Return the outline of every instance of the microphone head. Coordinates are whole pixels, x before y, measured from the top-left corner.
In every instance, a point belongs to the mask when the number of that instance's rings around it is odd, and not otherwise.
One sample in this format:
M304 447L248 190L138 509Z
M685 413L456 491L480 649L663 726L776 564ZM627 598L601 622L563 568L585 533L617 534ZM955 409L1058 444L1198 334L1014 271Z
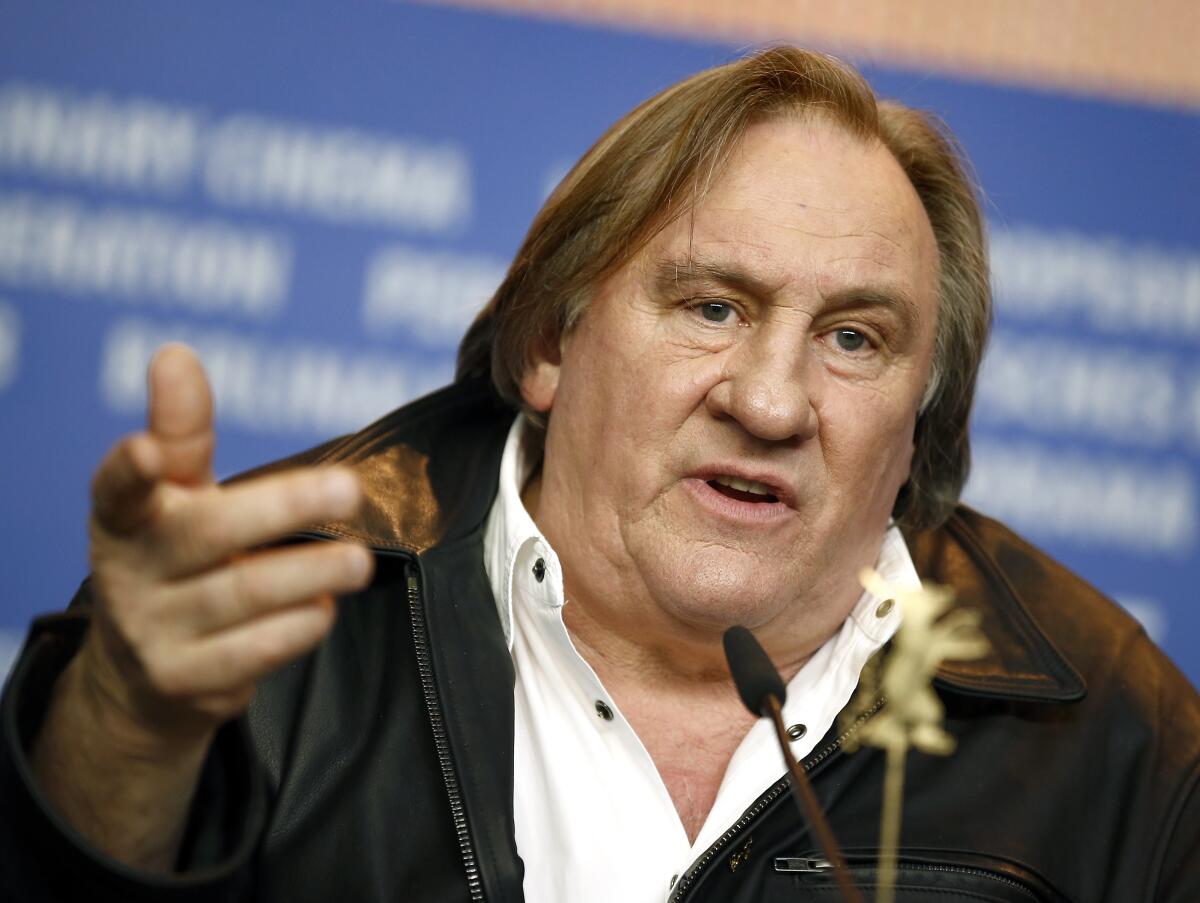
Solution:
M786 700L786 689L782 679L763 648L748 628L735 626L728 629L723 636L724 649L733 679L742 701L751 712L758 716L767 715L766 698L773 695L777 698L781 707Z

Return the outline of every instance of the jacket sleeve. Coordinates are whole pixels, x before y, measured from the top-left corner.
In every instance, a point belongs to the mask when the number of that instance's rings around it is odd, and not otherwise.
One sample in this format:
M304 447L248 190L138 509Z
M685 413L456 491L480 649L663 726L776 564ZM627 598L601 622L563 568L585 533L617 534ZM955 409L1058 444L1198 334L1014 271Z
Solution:
M266 820L266 793L244 720L232 721L221 728L203 768L176 872L168 876L148 874L124 866L93 847L54 811L38 789L27 753L42 723L55 682L77 650L87 630L87 583L67 613L37 619L7 682L0 704L0 884L7 901L87 900L91 903L126 901L235 901L251 898L255 851Z
M1164 903L1191 903L1200 899L1200 860L1196 857L1200 849L1200 761L1193 768L1177 799L1177 811L1172 818L1167 819L1163 827L1163 851L1158 872L1158 887L1149 898Z

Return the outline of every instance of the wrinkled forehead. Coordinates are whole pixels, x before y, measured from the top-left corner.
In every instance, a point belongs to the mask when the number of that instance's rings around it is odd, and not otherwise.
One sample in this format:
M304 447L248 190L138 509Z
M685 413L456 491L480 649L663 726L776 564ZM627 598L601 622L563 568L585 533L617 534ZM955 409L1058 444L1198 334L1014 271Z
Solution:
M930 220L906 173L879 139L854 134L827 118L760 122L750 127L731 151L720 172L699 189L686 212L660 226L636 261L638 267L661 266L663 261L706 262L755 271L763 281L782 284L799 277L825 282L882 280L917 295L934 294L939 256Z

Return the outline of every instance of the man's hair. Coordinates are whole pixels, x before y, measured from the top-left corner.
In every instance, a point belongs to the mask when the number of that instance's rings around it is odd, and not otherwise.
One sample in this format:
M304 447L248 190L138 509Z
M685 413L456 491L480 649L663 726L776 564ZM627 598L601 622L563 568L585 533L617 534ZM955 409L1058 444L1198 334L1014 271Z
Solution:
M490 377L501 397L516 408L522 406L520 382L537 354L556 355L560 338L575 326L600 282L631 259L658 231L693 208L719 174L750 124L796 115L825 117L865 141L879 140L891 151L911 181L931 222L939 253L939 306L932 373L918 417L910 478L898 495L892 516L910 531L939 525L955 506L969 470L968 424L976 377L990 325L990 288L983 222L973 185L957 143L937 118L893 102L879 101L859 72L828 56L791 47L777 47L691 76L652 97L614 124L571 170L538 213L502 284L468 331L459 349L458 376Z

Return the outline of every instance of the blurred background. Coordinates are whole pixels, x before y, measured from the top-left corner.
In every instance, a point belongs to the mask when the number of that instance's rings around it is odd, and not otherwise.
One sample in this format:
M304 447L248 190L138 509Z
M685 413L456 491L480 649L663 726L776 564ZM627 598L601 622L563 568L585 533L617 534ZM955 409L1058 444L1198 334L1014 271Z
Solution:
M1188 0L1149 2L808 2L804 0L481 0L456 4L347 0L116 0L106 3L0 0L0 648L0 674L4 674L33 615L64 605L87 570L85 523L90 473L112 441L141 424L146 360L160 342L182 338L200 351L215 385L221 477L352 429L450 379L456 339L496 284L540 202L569 166L617 116L676 79L775 40L831 51L863 67L879 93L941 114L961 139L983 184L991 232L998 314L974 420L976 461L967 500L1015 527L1128 607L1194 682L1200 684L1200 554L1200 6Z

